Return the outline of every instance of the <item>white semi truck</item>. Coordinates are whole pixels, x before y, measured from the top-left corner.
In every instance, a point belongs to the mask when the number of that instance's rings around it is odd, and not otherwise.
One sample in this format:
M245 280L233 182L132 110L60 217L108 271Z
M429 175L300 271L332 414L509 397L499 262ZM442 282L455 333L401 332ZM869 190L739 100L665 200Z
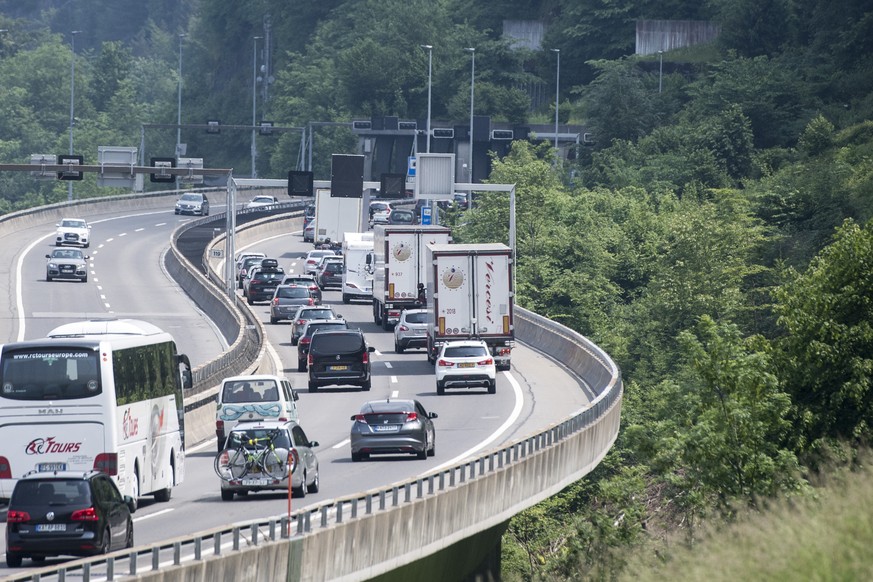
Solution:
M429 362L434 363L442 345L449 341L475 338L483 340L488 344L498 370L508 370L514 342L514 279L512 253L510 248L502 244L427 244L426 251L428 267L427 286L427 307L429 311L427 350Z
M342 246L343 259L342 290L342 302L347 304L354 300L362 300L371 301L373 295L374 263L374 234L370 232L363 233L357 232L345 232Z
M316 194L313 242L317 245L324 243L328 240L336 244L342 243L346 232L356 233L362 231L363 203L363 198L332 197L329 189L317 189Z
M402 311L407 308L426 307L423 298L427 276L426 245L431 244L448 244L450 240L450 229L444 226L428 225L377 225L373 228L375 268L373 290L373 315L375 323L381 325L386 331L391 330L398 321Z

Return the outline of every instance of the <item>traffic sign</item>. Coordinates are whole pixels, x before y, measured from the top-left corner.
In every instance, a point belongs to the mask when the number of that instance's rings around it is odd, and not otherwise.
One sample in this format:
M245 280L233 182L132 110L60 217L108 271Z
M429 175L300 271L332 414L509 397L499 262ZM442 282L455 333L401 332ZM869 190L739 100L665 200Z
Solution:
M421 206L421 225L432 225L432 208L429 206Z
M407 175L411 177L416 176L416 168L417 164L415 155L408 157L408 171Z

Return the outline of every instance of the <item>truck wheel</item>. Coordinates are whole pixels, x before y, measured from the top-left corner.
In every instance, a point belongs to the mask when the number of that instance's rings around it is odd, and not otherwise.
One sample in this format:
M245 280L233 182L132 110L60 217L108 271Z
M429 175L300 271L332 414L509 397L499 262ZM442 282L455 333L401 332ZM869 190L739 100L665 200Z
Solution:
M345 304L349 304L350 302L350 296L347 294L343 293L342 296L342 302Z
M381 311L380 307L378 303L374 301L373 308L373 313L374 323L380 326L382 322Z

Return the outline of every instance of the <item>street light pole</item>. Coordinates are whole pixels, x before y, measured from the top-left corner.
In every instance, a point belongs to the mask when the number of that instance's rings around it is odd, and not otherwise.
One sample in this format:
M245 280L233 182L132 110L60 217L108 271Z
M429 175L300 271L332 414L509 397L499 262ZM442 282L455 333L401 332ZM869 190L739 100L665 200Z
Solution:
M178 96L177 119L177 129L176 152L176 156L177 158L181 156L181 115L182 93L182 46L183 38L187 35L184 33L179 33L178 37L179 39L179 52L178 75Z
M432 97L432 45L419 45L428 51L428 98L427 121L427 134L426 149L427 153L430 153L431 130L431 119Z
M469 182L473 184L473 133L474 111L474 91L475 69L475 48L472 47L464 49L471 53L471 74L470 97L470 109L469 132L469 156L468 160Z
M74 89L75 85L74 81L75 67L75 36L82 32L79 30L71 31L71 47L72 51L71 56L70 98L70 110L69 133L69 153L71 157L73 154L73 137L74 115ZM73 201L73 186L72 181L68 181L68 201Z
M659 95L662 91L662 84L663 62L663 52L664 51L660 50L658 51L659 57Z
M555 136L554 136L556 155L557 160L559 155L558 146L558 133L559 111L559 99L560 77L560 49L550 49L557 54L556 83L555 117Z
M256 159L257 155L256 144L256 132L255 128L256 122L256 106L257 84L257 40L264 38L260 36L253 37L254 45L253 53L252 102L252 122L251 145L251 178L257 178L256 165Z

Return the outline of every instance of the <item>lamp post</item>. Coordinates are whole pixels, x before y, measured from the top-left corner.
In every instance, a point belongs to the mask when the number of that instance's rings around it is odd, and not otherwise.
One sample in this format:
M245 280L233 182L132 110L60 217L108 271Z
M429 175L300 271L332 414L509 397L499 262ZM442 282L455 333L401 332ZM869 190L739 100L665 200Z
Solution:
M426 149L427 153L430 153L431 130L431 118L432 96L432 45L419 45L428 51L428 98L427 121L427 129L426 127L427 134Z
M83 31L76 30L71 32L71 47L72 51L71 56L70 98L70 110L69 133L69 153L71 157L73 154L73 137L74 115L74 89L75 85L74 81L75 67L75 36ZM68 201L73 201L73 186L72 181L68 181Z
M662 91L662 84L663 62L663 52L664 51L660 50L658 51L659 57L659 95Z
M475 69L475 48L472 47L464 49L471 53L471 73L470 96L470 108L469 131L469 156L468 160L469 182L473 184L473 133L474 111L474 91Z
M181 116L182 92L182 46L183 38L187 35L184 33L179 33L178 37L179 39L179 52L178 75L178 96L177 119L177 129L176 152L176 156L177 158L181 156Z
M559 155L558 150L558 132L559 110L559 99L560 77L560 49L550 49L557 54L556 81L556 89L555 112L555 134L554 138L555 142L556 157L556 161Z
M254 42L253 56L252 99L252 120L251 143L251 178L257 178L256 165L256 159L257 155L256 144L256 132L255 128L256 122L256 106L257 84L257 40L264 38L260 36L256 36L252 38Z

